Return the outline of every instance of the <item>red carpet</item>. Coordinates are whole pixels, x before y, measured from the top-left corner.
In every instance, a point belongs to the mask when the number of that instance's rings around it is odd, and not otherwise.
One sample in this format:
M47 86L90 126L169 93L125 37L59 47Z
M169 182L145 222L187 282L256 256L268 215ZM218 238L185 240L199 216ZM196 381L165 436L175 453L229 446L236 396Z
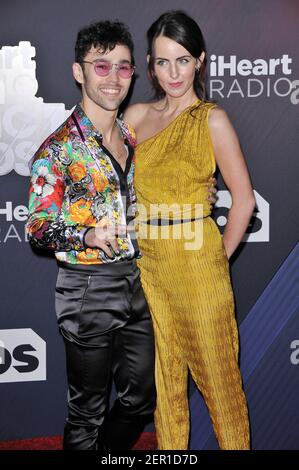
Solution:
M46 437L27 439L22 440L0 441L0 450L62 450L62 436L53 436L51 437ZM144 432L134 447L135 450L152 450L157 448L155 433L149 432Z

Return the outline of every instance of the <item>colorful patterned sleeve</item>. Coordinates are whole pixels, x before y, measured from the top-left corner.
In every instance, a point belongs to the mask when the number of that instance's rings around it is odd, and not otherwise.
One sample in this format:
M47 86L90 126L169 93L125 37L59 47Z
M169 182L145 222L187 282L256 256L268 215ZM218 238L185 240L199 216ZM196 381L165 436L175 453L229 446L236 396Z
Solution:
M57 158L57 149L50 146L40 149L35 156L31 169L31 177L29 189L29 212L26 229L30 243L35 247L49 249L57 251L70 251L72 250L81 251L85 250L83 239L87 227L78 224L70 225L66 224L61 209L64 197L65 189L65 167Z
M136 134L134 129L131 125L126 122L125 125L126 129L126 133L128 137L130 143L132 147L135 147L136 145Z

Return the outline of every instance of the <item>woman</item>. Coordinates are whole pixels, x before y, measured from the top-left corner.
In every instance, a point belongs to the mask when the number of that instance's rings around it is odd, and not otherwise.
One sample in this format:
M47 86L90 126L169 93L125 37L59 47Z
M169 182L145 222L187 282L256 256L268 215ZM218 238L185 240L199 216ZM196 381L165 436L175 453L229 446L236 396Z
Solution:
M247 407L238 364L238 338L228 261L243 237L255 205L255 200L246 165L234 130L225 112L217 106L206 101L203 81L206 63L206 53L202 34L196 22L183 12L175 11L162 14L148 30L148 72L158 96L155 102L133 105L126 111L125 120L135 128L137 139L135 184L143 227L139 242L143 257L140 262L143 286L152 312L156 342L156 366L157 406L155 421L159 449L188 449L189 419L187 385L188 370L202 393L209 410L215 433L221 449L249 449L249 429ZM209 180L215 172L216 163L233 198L223 239L210 215L211 210L206 195ZM190 244L191 234L197 234L197 239ZM167 228L169 237L164 236Z

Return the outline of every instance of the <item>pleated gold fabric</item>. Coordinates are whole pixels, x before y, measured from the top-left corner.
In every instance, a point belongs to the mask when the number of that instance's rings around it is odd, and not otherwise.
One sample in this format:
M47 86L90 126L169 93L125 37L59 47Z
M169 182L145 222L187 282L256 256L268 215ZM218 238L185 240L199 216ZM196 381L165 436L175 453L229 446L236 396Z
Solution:
M152 231L152 237L138 239L143 256L139 262L144 290L149 303L154 325L156 348L156 370L157 404L155 421L159 450L188 450L189 430L189 415L187 385L188 369L202 394L208 408L216 436L221 449L249 449L249 427L247 407L238 364L238 334L234 311L234 302L229 271L229 265L220 233L214 221L209 217L210 207L207 197L208 180L214 173L216 166L208 126L208 112L214 105L198 101L188 108L163 130L156 135L137 145L135 183L138 202L148 209L148 219L154 219L150 213L151 204L202 205L202 218L165 227L148 225ZM202 245L193 243L191 235L198 233L202 234ZM187 219L174 210L168 218ZM197 216L196 212L191 208L187 216ZM165 217L165 207L160 216Z

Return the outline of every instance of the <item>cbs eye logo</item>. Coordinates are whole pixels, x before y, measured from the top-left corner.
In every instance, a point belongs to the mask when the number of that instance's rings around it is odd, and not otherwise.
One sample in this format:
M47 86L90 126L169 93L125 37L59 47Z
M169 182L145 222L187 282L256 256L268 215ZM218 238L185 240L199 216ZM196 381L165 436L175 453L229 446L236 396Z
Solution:
M254 194L256 199L256 207L246 232L243 239L244 242L268 242L270 239L270 208L269 204L258 192L254 190ZM227 221L227 215L232 203L232 199L228 190L219 190L217 194L218 199L215 205L215 220L222 234Z
M44 340L31 329L17 329L13 330L0 330L0 383L14 382L46 380L46 344Z

